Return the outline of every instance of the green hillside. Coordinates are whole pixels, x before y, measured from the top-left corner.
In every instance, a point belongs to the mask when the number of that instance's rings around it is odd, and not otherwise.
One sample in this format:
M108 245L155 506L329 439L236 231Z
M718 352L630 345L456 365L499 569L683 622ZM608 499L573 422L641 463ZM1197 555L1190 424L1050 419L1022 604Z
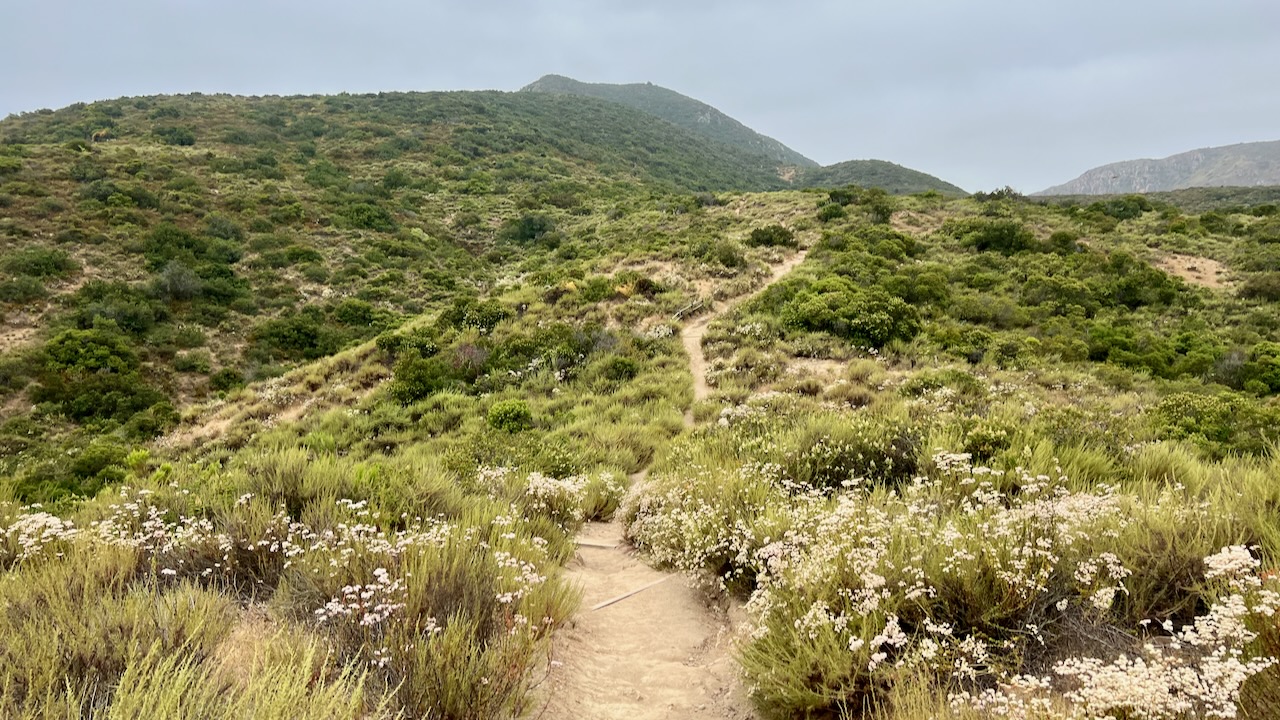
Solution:
M849 185L881 188L892 194L911 194L932 190L951 195L965 195L965 191L936 177L889 162L878 160L852 160L818 168L806 168L799 170L794 182L805 187L838 187Z
M838 187L848 185L882 188L893 194L907 194L932 190L955 195L966 194L960 188L930 175L882 160L855 160L822 167L776 140L759 134L707 104L651 83L622 84L586 83L558 75L547 75L521 89L521 93L540 93L599 98L634 108L721 143L766 158L790 184L801 187Z
M818 167L817 163L773 139L760 134L711 106L671 90L648 83L622 84L588 83L557 75L547 75L522 88L521 92L544 93L591 97L595 97L635 108L697 134L705 136L731 147L766 157L775 166Z
M1192 213L1201 213L1212 210L1236 210L1264 205L1280 205L1280 186L1261 186L1257 187L1201 187L1159 192L1143 193L1150 202L1167 203ZM1034 197L1045 202L1060 204L1077 204L1086 205L1101 201L1096 195L1048 195Z
M0 121L0 718L352 720L574 718L605 704L627 718L651 712L662 669L695 675L659 714L891 720L1138 717L1273 717L1280 704L1280 454L1280 212L1271 194L1045 201L1006 191L957 197L934 186L906 196L828 176L835 189L777 188L757 159L615 102L539 93L416 93L292 98L133 97ZM699 581L636 581L639 562ZM693 624L711 639L673 655ZM677 625L668 594L684 592Z

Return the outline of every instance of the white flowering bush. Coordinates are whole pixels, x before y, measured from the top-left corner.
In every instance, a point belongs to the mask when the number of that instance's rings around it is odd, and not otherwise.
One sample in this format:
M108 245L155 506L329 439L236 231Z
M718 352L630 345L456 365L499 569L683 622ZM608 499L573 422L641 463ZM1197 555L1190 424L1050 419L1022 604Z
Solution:
M662 562L694 573L712 573L725 588L745 594L751 625L740 643L740 658L756 703L770 717L818 716L888 703L902 682L926 682L941 689L956 714L1045 719L1233 717L1243 683L1272 665L1257 641L1278 607L1280 585L1259 576L1261 550L1230 541L1251 531L1248 516L1233 516L1231 507L1247 507L1241 496L1221 493L1206 501L1179 484L1076 482L1058 466L1041 473L1019 466L999 469L975 465L970 454L938 450L919 460L912 477L894 483L888 465L870 466L874 443L855 453L826 439L839 433L888 433L900 420L861 413L823 421L735 410L715 429L673 449L666 467L626 500L630 535ZM835 421L845 424L837 433L813 432Z
M210 668L235 625L237 601L254 602L283 627L300 629L306 646L322 650L314 672L320 696L343 697L342 707L360 707L360 717L382 717L390 707L413 717L489 718L513 712L529 691L532 667L553 629L573 611L577 595L558 579L558 568L571 551L568 535L584 517L589 478L556 478L508 469L483 469L467 487L490 487L491 493L432 494L430 481L420 478L416 504L407 489L387 482L396 475L381 467L381 484L362 484L357 464L298 464L289 453L274 459L259 457L249 472L164 472L105 494L68 519L11 503L0 508L0 675L0 715L18 717L35 709L61 716L49 703L67 698L103 711L119 678L158 673L197 696L220 681ZM618 494L616 478L602 474L599 481ZM334 497L334 488L363 493L361 497Z

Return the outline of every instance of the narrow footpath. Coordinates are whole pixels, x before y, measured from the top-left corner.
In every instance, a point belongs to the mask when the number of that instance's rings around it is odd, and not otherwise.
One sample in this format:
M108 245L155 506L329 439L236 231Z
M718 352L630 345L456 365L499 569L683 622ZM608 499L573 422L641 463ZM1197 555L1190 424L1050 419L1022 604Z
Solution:
M548 720L754 720L757 716L739 680L738 666L732 655L732 626L727 611L679 575L651 568L624 537L622 524L618 522L586 524L577 537L578 555L567 567L568 580L583 587L583 606L569 626L557 635L545 688L546 705L539 717ZM681 341L689 356L696 403L709 397L702 340L710 323L755 293L711 306L710 311L688 322L681 331ZM803 250L771 268L770 277L757 293L794 269L806 256ZM633 483L642 482L647 470L632 476ZM685 414L686 427L694 424L691 411Z

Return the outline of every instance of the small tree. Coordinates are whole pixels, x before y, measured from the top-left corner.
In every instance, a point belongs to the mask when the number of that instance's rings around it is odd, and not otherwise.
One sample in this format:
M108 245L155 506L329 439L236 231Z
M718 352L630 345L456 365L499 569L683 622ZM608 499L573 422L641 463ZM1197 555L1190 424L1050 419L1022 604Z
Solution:
M860 204L866 211L871 222L877 224L888 224L893 213L897 208L896 200L881 188L871 188L864 191L860 200Z

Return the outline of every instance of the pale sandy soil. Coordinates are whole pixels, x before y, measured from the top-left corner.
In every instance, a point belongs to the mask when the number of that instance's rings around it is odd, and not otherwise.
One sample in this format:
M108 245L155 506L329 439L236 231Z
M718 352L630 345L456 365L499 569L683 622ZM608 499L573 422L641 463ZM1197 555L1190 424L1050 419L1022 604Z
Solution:
M731 647L732 633L727 611L679 576L652 569L625 541L619 523L590 523L582 530L576 559L568 567L568 578L584 588L583 608L570 625L557 635L550 674L546 683L546 705L539 717L549 720L684 720L701 719L748 720L757 717L740 683ZM594 611L594 605L657 582L646 590Z
M1225 265L1213 259L1188 255L1172 254L1163 257L1156 262L1157 267L1192 284L1215 289L1220 289L1226 287L1230 284L1227 278L1228 270Z

